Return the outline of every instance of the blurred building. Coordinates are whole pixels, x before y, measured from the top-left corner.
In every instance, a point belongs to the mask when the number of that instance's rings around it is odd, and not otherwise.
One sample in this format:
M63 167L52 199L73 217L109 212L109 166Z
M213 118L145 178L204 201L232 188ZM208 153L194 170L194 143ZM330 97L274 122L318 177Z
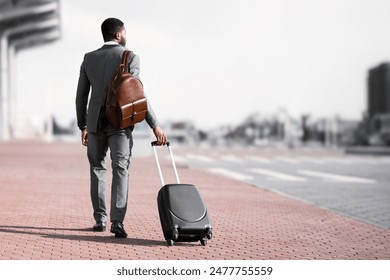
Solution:
M361 130L364 130L367 136L366 143L372 145L390 145L390 63L383 63L369 70L368 75L368 114L363 121L365 123L361 125Z
M383 63L369 70L368 81L368 111L369 117L373 117L379 114L390 114L390 63Z
M229 129L225 129L223 137L225 144L230 145L238 144L247 146L249 145L258 146L281 145L292 147L295 146L302 136L302 129L299 121L295 120L290 116L289 116L285 110L280 110L274 114L267 115L265 114L255 113L250 115L241 123L234 127L230 126ZM221 143L221 141L218 142L214 140L214 143Z
M60 36L59 0L0 0L0 140L5 140L12 139L15 132L16 119L17 113L15 83L16 79L15 74L15 59L18 52L25 49L49 43L57 40Z

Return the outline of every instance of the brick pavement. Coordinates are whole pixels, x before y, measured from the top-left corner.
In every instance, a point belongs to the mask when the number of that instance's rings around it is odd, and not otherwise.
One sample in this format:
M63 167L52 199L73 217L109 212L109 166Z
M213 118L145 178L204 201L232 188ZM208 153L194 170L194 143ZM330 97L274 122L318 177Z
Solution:
M326 210L262 189L205 172L184 167L178 168L182 182L197 185L208 207L212 220L214 236L205 247L197 243L178 243L169 248L163 239L157 210L156 199L159 183L157 171L152 157L136 157L132 159L128 213L124 224L130 238L118 240L108 232L98 233L90 231L93 223L89 191L89 170L84 147L78 144L62 143L36 143L14 142L0 144L0 259L23 260L56 260L145 259L151 260L166 259L172 260L181 259L226 259L230 260L269 259L273 260L288 259L306 260L311 259L390 259L390 231L347 218ZM163 167L168 168L169 162L163 159ZM169 174L167 181L174 179Z

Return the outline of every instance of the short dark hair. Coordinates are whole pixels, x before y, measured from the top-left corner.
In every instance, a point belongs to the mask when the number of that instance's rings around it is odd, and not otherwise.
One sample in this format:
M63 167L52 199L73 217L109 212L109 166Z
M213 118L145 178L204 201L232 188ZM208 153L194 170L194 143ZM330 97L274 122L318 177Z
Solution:
M116 38L115 37L116 33L120 31L124 26L124 23L120 20L116 18L108 18L102 23L101 28L101 29L104 41L106 42Z

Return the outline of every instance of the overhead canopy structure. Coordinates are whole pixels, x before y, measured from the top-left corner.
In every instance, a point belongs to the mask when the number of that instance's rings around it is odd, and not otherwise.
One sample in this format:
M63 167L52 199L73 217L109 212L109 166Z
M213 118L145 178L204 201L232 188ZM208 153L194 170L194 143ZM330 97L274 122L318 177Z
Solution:
M16 99L13 84L13 69L14 57L19 50L50 43L60 38L60 9L59 0L0 0L0 140L8 140L12 138L15 121L16 110L15 105Z

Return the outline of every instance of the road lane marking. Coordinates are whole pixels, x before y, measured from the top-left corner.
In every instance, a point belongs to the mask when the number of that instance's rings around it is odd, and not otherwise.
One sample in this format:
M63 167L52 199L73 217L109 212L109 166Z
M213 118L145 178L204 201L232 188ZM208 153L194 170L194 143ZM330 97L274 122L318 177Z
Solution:
M175 155L174 158L174 159L177 165L178 164L187 165L188 163L188 161L186 157L182 157L182 156ZM165 158L170 160L171 158L170 156L166 156Z
M306 178L295 176L288 174L278 172L266 169L258 168L251 168L253 169L248 169L252 172L271 177L271 178L268 179L274 180L291 181L298 181L302 182L307 180Z
M363 164L376 165L380 165L384 163L382 162L377 159L364 159L359 162Z
M208 171L213 173L225 176L241 181L251 180L254 178L251 176L247 175L236 172L231 171L223 168L209 168Z
M390 157L383 157L385 158L380 158L379 161L380 162L384 164L390 164Z
M261 157L250 156L246 156L248 157L245 157L245 159L252 161L263 163L271 163L273 162L269 159Z
M325 158L320 158L304 157L298 157L299 162L300 161L313 163L318 164L325 164L327 159Z
M373 158L356 157L352 157L348 156L349 157L340 158L342 157L333 157L327 158L324 160L328 163L337 163L347 165L355 164L359 164L378 165L382 163L377 159Z
M188 154L187 157L191 159L199 161L206 162L211 163L209 162L214 162L214 159L205 156L192 154Z
M347 165L351 165L350 164L354 163L351 159L345 158L329 158L328 162L329 161L331 164L332 162L335 163Z
M224 155L226 156L222 156L221 159L227 161L234 162L238 162L236 163L242 162L242 159L241 159L234 155Z
M369 179L365 178L349 176L344 175L340 175L322 172L313 171L305 170L300 170L297 172L306 176L310 176L317 177L325 179L325 181L334 181L350 183L362 183L375 184L376 180Z
M278 161L280 161L293 164L297 164L299 162L295 159L294 159L286 157L275 157L274 159Z

